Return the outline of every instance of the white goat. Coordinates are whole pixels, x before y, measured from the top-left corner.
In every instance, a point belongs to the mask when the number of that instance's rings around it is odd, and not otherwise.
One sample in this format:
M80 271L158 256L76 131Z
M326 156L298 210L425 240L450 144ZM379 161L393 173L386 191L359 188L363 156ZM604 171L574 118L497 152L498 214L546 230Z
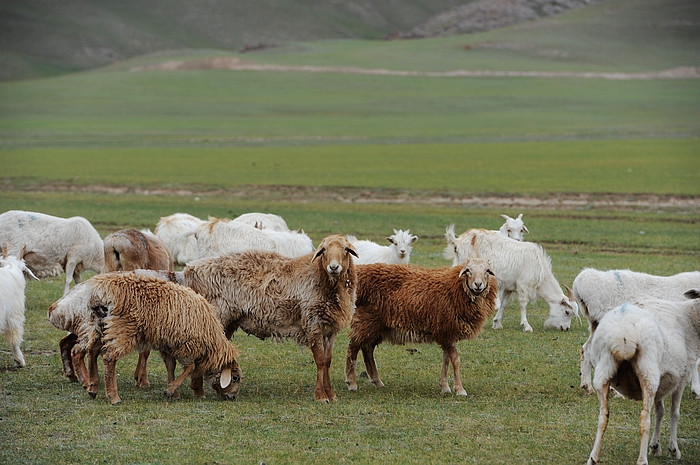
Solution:
M24 367L26 363L20 348L23 339L25 316L25 275L34 279L38 279L25 264L23 258L26 249L22 248L18 256L8 255L7 245L3 243L2 254L0 261L0 332L4 334L6 341L11 345L14 362L16 367Z
M198 254L196 240L193 233L196 228L205 222L205 221L186 213L176 213L166 217L161 217L157 224L154 232L157 237L163 242L173 258L175 264L184 266L187 263L196 259Z
M500 233L505 236L519 241L523 241L525 239L523 237L524 233L529 233L528 229L525 225L522 219L523 214L521 212L515 220L507 215L503 214L502 213L501 217L506 220L499 230Z
M13 210L3 213L0 217L0 243L7 243L9 252L15 255L25 244L27 252L24 257L27 267L40 277L57 276L64 270L66 276L64 290L64 295L69 292L71 279L77 283L81 282L81 273L85 270L100 272L104 264L103 242L99 234L87 219L81 217L61 218L39 213Z
M290 230L285 220L281 216L273 214L267 213L253 212L242 214L232 220L235 222L241 222L260 229L266 229L283 232L291 231Z
M194 233L196 240L198 252L198 259L216 257L230 253L239 253L249 250L257 250L274 251L288 257L294 258L311 253L315 250L310 238L303 232L293 231L276 231L268 229L262 230L248 224L224 219L211 218L198 227Z
M655 426L650 448L656 455L660 454L659 438L664 409L663 398L671 393L670 436L668 449L672 457L680 459L681 455L677 442L677 431L682 394L700 355L700 290L695 289L685 293L692 301L649 300L638 304L625 304L610 311L602 317L591 342L591 359L595 368L594 387L598 395L600 406L596 438L588 461L589 465L599 463L603 435L606 429L609 417L609 393L612 386L626 396L643 402L640 418L640 449L637 464L647 464L647 451L649 443L650 418L652 403L655 407Z
M359 240L353 236L346 236L358 253L358 258L353 259L356 264L370 264L375 263L398 264L408 264L410 260L410 255L412 251L412 243L416 241L418 237L410 234L410 230L403 231L394 229L393 234L385 238L391 245L383 246L368 240Z
M471 229L456 238L454 232L454 224L447 228L445 236L448 244L442 255L447 259L452 259L454 267L469 258L486 258L491 264L491 268L498 281L498 311L493 320L493 329L502 329L502 315L512 293L517 291L520 308L521 320L520 324L524 331L531 332L533 328L529 325L526 315L526 309L528 302L541 298L549 305L550 313L544 324L545 328L568 330L571 324L571 319L574 314L578 315L578 306L575 301L564 295L551 269L551 261L541 246L531 242L520 242L503 236L497 232L480 229Z
M589 337L582 347L581 356L581 386L587 393L592 394L591 379L590 344L600 320L609 311L627 302L632 302L648 298L657 298L671 300L685 300L683 294L687 289L700 288L700 271L686 272L670 276L658 276L627 270L613 270L603 271L591 268L586 268L579 273L572 284L572 293L589 323ZM695 369L692 386L693 392L696 396L700 396L700 382L697 371Z

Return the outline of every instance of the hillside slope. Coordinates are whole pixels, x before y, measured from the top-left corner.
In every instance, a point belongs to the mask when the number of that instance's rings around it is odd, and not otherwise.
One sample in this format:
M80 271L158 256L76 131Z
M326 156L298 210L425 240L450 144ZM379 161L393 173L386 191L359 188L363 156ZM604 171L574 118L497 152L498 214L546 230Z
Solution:
M202 3L185 0L125 0L106 2L86 2L82 0L10 0L0 3L0 81L57 75L102 66L132 57L164 50L181 49L215 49L232 51L291 41L308 41L327 38L379 39L389 37L438 35L435 24L443 13L464 25L463 11L472 3L481 5L485 0L349 0L345 1L301 0L208 0L204 9ZM585 0L498 0L502 3L534 2L539 6L533 10L539 17L583 4ZM525 17L511 18L508 9L492 9L488 15L507 15L507 24L533 18ZM490 22L493 28L504 22ZM410 31L420 29L420 34Z

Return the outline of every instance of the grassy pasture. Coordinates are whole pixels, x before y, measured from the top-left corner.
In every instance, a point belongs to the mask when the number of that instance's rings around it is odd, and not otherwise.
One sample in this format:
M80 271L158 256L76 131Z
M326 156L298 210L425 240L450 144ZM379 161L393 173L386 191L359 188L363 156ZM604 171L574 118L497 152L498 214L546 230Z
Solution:
M316 243L327 234L342 232L382 242L393 228L410 228L419 238L411 262L428 267L442 266L445 226L499 228L499 214L524 212L531 239L547 248L558 281L569 285L582 267L623 268L665 274L700 268L698 199L700 195L698 103L700 90L697 80L612 81L584 79L476 79L216 71L210 70L129 72L132 66L237 54L205 50L153 55L119 63L104 69L50 79L0 83L0 210L25 209L62 216L85 215L103 235L124 227L153 228L160 217L182 210L198 216L232 217L247 211L268 211L284 215L291 227L304 229ZM244 377L239 401L196 400L185 386L181 402L165 403L162 393L167 375L156 354L149 363L150 389L136 389L131 379L137 355L130 355L118 368L122 406L109 406L102 390L96 401L62 378L57 345L63 334L47 323L46 309L62 292L61 279L28 283L24 351L29 366L15 371L7 345L0 346L0 463L401 463L584 463L593 443L598 401L579 392L579 347L588 335L586 325L575 321L569 333L542 330L547 308L539 301L528 313L534 334L521 333L514 304L505 313L503 331L486 328L476 340L459 343L467 398L440 395L437 385L441 355L437 346L379 346L376 356L386 389L361 384L357 393L346 392L343 379L347 329L339 335L331 377L340 400L332 405L313 404L314 368L310 354L290 342L274 343L236 334ZM656 23L620 20L641 15L658 1L610 1L543 23L539 34L529 25L465 37L399 42L329 41L291 44L242 57L262 63L424 70L459 68L636 71L697 64L697 47L678 46L668 34L658 41L648 32ZM615 398L603 447L603 463L629 463L637 456L639 403ZM651 464L700 463L700 404L687 392L682 405L679 439L683 460L651 457ZM661 24L675 24L679 1L656 15ZM658 206L650 196L683 200L676 206ZM577 194L588 200L573 208L563 202ZM529 197L543 203L534 208L515 203ZM558 58L539 53L563 48L569 53ZM491 45L527 43L525 50ZM482 204L462 200L472 198L501 200ZM663 423L662 442L668 439L668 422ZM695 44L693 35L680 43Z

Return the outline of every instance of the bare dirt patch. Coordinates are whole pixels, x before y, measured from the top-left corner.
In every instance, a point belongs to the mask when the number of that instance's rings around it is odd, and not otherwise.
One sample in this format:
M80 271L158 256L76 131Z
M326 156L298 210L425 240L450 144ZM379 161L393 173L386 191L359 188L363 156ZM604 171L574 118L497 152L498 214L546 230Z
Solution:
M78 185L54 183L19 187L6 180L0 182L0 190L18 190L101 193L120 195L152 195L202 198L212 196L221 196L233 199L254 199L262 201L291 202L335 202L364 204L420 204L428 206L456 206L513 209L568 210L603 209L612 210L676 210L700 213L700 196L661 195L657 194L561 193L539 196L498 195L488 194L470 194L450 192L357 187L296 186L290 185L249 185L224 188L157 187L95 185Z
M213 58L177 61L173 60L155 64L130 68L131 72L150 71L193 70L198 69L205 70L218 70L272 72L330 73L392 76L435 77L462 77L466 78L501 77L558 78L573 78L619 80L687 79L700 79L700 67L678 67L666 70L633 73L615 72L568 72L546 71L510 71L476 70L426 71L394 70L372 68L317 66L306 65L300 66L261 64L235 57L218 57Z

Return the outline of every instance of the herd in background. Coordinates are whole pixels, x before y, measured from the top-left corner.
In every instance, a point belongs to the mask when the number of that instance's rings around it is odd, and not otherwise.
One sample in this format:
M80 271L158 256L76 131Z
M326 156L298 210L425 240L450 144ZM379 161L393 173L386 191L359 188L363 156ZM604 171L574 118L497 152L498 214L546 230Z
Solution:
M689 380L695 397L700 399L700 270L664 277L623 270L582 269L565 296L552 271L550 259L542 247L522 239L529 232L522 219L502 215L506 221L500 230L470 229L456 237L453 224L446 228L444 257L454 266L434 269L408 265L416 235L395 228L386 246L347 235L328 235L316 248L303 230L291 231L284 219L274 214L248 213L233 219L210 218L206 221L181 212L160 219L154 232L129 229L113 232L103 240L85 217L61 218L34 212L10 211L0 215L0 328L11 347L16 367L26 366L20 347L23 338L25 277L36 279L65 274L64 294L49 309L49 322L68 333L59 344L65 377L81 383L93 398L100 387L96 361L102 355L107 396L111 403L120 403L116 382L116 361L136 349L141 350L134 378L137 386L149 387L146 364L150 349L161 351L168 373L167 398L177 399L179 385L189 376L195 397L204 397L204 378L223 399L236 399L242 375L236 359L240 352L229 342L237 328L263 339L293 339L310 349L318 370L314 398L325 403L336 399L329 373L334 342L341 329L350 328L345 371L348 390L356 390L356 356L361 350L371 384L383 386L372 354L377 344L436 343L444 350L439 385L443 393L449 393L447 371L452 363L455 393L466 396L461 380L456 342L476 337L494 311L493 328L501 328L503 313L513 293L517 294L523 331L533 331L526 317L527 304L541 298L550 306L545 328L567 330L580 307L589 324L589 337L581 349L581 388L598 394L600 405L598 430L589 463L597 463L608 418L608 397L611 389L642 402L639 463L647 463L652 403L657 414L650 450L660 454L659 437L664 397L671 393L669 453L678 459L677 428L681 396ZM81 283L81 274L88 269L99 274ZM182 364L182 375L175 377L176 363Z

